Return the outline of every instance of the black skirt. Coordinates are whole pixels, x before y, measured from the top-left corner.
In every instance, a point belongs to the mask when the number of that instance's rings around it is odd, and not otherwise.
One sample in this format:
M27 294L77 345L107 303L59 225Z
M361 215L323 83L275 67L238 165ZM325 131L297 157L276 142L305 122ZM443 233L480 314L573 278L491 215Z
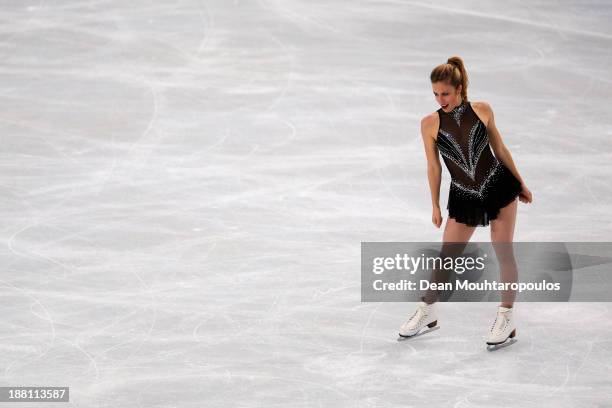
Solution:
M481 191L477 192L472 192L455 182L451 182L447 206L449 217L455 219L455 221L470 226L488 226L490 221L497 218L501 209L514 201L521 191L521 183L504 164L498 161L497 168Z

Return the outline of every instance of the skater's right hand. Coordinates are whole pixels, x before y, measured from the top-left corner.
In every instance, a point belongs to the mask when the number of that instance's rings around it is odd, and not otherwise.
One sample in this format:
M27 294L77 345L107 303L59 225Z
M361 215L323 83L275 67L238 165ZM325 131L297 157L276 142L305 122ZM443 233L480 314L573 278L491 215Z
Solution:
M442 217L440 207L434 207L432 213L432 223L439 229L442 223Z

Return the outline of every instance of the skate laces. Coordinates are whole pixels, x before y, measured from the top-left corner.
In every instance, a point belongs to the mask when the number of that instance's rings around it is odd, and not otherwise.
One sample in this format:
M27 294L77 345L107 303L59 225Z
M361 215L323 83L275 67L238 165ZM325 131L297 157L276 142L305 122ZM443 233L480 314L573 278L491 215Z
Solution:
M494 327L495 328L497 323L499 322L499 330L507 324L507 318L506 314L502 312L498 312L496 316L495 320L492 326L490 331L494 331Z
M414 321L412 320L414 320L416 316L420 315L418 319L419 320L416 320L417 325L420 325L423 320L427 315L423 306L419 306L418 308L413 314L408 321L409 323Z

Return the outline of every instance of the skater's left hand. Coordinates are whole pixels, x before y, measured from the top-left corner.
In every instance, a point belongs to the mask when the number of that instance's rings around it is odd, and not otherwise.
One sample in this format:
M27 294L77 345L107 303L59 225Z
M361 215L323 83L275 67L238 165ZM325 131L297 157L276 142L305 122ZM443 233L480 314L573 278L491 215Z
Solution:
M519 194L519 200L524 203L531 203L533 199L532 193L531 192L527 187L525 184L521 184L521 188L522 188L521 192Z

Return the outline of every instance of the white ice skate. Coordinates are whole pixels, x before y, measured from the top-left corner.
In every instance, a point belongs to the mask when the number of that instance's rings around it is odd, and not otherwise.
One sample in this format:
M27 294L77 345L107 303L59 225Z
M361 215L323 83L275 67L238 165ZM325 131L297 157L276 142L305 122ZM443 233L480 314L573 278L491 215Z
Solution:
M516 335L516 328L512 312L513 312L512 308L506 308L499 305L497 314L494 322L488 335L486 343L491 346L503 344L509 339L513 339Z
M437 313L435 303L429 304L421 301L413 315L400 327L399 334L402 337L413 337L426 326L429 328L433 328L437 323Z

